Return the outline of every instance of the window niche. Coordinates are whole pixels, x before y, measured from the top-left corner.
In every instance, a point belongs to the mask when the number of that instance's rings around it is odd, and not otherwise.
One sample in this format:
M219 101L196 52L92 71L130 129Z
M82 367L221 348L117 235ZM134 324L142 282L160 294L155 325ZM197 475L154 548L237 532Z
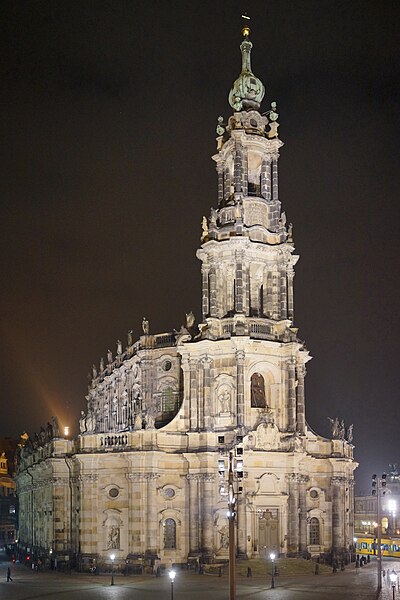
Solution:
M310 520L309 532L310 544L310 545L314 545L319 546L320 544L320 524L318 518L314 517Z
M266 405L265 384L264 377L260 373L256 372L251 377L251 408L266 408L267 404Z
M176 524L175 520L171 518L167 518L164 523L164 549L176 549Z

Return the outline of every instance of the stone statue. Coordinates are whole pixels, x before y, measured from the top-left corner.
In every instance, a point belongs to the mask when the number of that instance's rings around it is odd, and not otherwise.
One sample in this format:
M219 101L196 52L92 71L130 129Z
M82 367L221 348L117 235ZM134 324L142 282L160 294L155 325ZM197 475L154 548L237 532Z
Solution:
M155 428L155 418L154 413L152 408L149 408L146 414L145 415L145 420L146 430L156 429Z
M84 434L87 430L86 416L84 411L82 410L80 414L81 414L81 416L79 420L79 425L81 435L82 434Z
M287 239L289 242L293 242L293 225L291 222L288 226L288 230Z
M111 550L112 549L119 549L120 545L120 532L119 528L115 525L112 525L107 528L107 548Z
M209 234L208 227L207 218L204 216L203 215L202 222L202 230L201 241L203 241L207 238Z
M264 380L263 376L259 373L254 373L251 377L251 408L266 408L265 387Z
M339 439L344 440L345 438L345 426L343 418L340 423L339 430Z
M226 413L230 412L230 401L231 397L229 391L225 389L218 395L218 399L220 404L220 413Z
M53 438L53 427L51 423L49 422L48 421L46 428L46 435L47 441L51 441Z
M219 536L220 534L220 549L227 549L229 546L229 540L228 529L227 525L225 525L218 530Z
M190 313L186 313L186 328L189 330L193 329L193 328L195 324L195 317L192 311L188 312Z
M137 412L139 413L136 413L134 421L134 430L141 430L142 428L143 423L142 422L142 416L141 412Z
M59 425L57 417L53 416L51 419L51 422L53 430L53 437L56 438L60 437L60 432Z
M133 345L133 331L131 330L129 330L127 336L128 347Z
M105 358L101 357L100 362L100 367L99 365L100 372L101 374L104 370L104 359Z
M210 219L210 225L212 226L216 226L217 222L217 211L213 208L211 208Z
M95 379L97 378L97 369L95 365L93 363L92 368L92 378Z
M328 418L329 422L330 420L331 430L331 434L333 439L337 439L339 436L339 422L338 418L333 419L329 417Z
M110 349L108 349L107 354L107 358L108 364L111 364L113 361L113 357L112 353Z
M119 340L117 340L117 354L120 355L122 354L122 342Z
M143 317L142 322L142 328L144 335L149 335L149 321L145 318L147 317Z
M353 424L352 424L348 427L347 434L347 440L350 444L353 440Z

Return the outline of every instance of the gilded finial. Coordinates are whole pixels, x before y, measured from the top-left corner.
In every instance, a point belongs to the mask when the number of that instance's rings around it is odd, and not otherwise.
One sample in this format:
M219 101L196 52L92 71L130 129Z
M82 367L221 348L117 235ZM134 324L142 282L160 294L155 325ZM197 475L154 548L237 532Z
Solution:
M244 23L244 25L242 29L242 34L245 38L249 37L251 31L250 28L247 23ZM250 18L246 13L242 15L241 14L243 20L250 20Z

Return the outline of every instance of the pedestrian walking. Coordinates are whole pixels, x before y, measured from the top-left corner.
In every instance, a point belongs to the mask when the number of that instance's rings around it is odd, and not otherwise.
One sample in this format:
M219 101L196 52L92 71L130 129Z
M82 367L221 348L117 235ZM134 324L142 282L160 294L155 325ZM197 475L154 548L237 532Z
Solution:
M7 569L7 582L12 581L14 580L11 577L11 570L9 566Z

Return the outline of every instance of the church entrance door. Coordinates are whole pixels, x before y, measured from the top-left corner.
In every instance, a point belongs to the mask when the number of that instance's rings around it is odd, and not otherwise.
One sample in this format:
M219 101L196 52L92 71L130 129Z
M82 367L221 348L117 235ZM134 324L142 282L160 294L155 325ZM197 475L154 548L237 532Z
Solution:
M267 509L260 515L259 522L259 555L264 558L268 558L270 553L273 552L277 555L279 554L279 543L278 534L279 530L278 511L277 509Z

